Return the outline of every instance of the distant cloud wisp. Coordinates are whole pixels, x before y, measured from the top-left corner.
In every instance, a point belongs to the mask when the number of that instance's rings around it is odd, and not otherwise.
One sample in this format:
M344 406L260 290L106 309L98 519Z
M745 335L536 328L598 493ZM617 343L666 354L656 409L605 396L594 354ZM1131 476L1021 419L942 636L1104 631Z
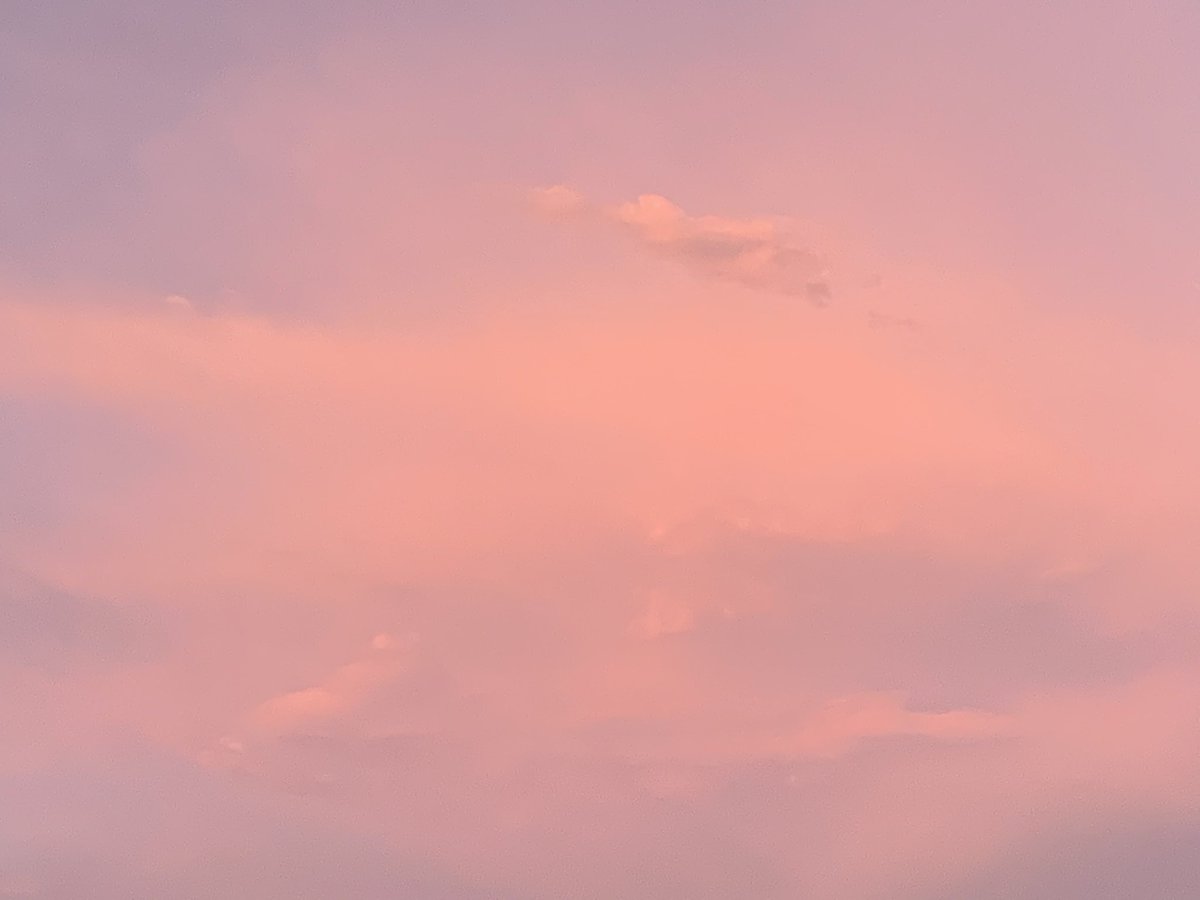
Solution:
M694 217L669 200L657 194L641 194L636 200L613 206L596 205L569 187L559 185L535 190L531 196L536 209L556 218L589 217L615 223L632 232L646 248L660 255L680 261L704 277L738 284L753 289L803 298L818 306L826 306L832 295L825 264L818 253L797 244L787 232L786 222L775 219L739 219L707 215Z

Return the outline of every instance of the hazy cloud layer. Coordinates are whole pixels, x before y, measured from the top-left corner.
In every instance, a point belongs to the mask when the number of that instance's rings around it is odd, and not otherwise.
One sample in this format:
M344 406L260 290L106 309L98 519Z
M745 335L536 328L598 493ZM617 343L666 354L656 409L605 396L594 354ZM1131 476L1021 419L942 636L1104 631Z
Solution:
M42 796L29 775L109 759L96 784L124 785L134 753L159 753L179 770L162 788L198 799L211 788L259 797L265 824L300 802L312 827L361 835L466 882L430 881L432 895L557 896L582 877L599 894L724 897L753 882L764 896L918 896L981 874L1038 830L1134 807L1166 821L1190 814L1200 734L1193 727L1196 627L1183 500L1200 490L1182 456L1136 470L1121 461L1154 450L1135 432L1102 446L1110 422L1055 399L1079 374L1057 370L1063 346L1079 359L1127 360L1111 377L1151 385L1185 363L1125 336L1040 325L1046 338L1010 371L990 328L919 348L862 324L828 320L780 335L779 321L747 322L735 308L578 312L521 322L502 314L461 329L422 332L290 327L247 317L183 315L157 304L136 315L89 306L72 312L14 299L2 304L2 384L27 405L50 395L153 433L162 454L124 473L119 503L106 501L103 529L93 507L63 507L52 529L16 529L10 548L51 591L10 593L6 719L24 729L2 758L27 784L10 809ZM169 878L199 879L166 830L139 844L155 865L126 861L102 838L15 855L4 876L55 897L74 872L139 897ZM125 616L69 596L82 591L160 610L171 624L157 653L128 655ZM1173 403L1146 406L1137 391L1139 417L1156 436L1175 427ZM80 797L45 827L112 816ZM1013 402L1035 372L1045 406ZM262 824L268 855L292 846ZM290 896L291 873L262 890ZM966 336L977 343L969 361L952 348Z
M924 900L1015 895L1088 900L1191 896L1200 798L1200 500L1195 235L1193 100L1200 14L1188 4L1071 6L958 4L937 13L871 0L838 4L446 3L208 4L203 15L173 3L15 3L0 46L0 212L0 896L97 900L357 898L709 900Z

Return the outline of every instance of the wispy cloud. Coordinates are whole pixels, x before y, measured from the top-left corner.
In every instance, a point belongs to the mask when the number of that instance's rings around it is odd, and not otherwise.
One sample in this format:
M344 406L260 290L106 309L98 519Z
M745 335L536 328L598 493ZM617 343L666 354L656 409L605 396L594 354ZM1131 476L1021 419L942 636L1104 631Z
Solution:
M548 215L566 219L580 217L597 218L623 227L652 253L683 263L700 275L753 289L802 298L818 306L825 306L833 296L826 264L818 252L798 242L789 231L789 221L777 218L735 218L712 215L690 215L673 202L657 194L642 194L634 200L613 206L598 205L567 186L560 185L534 190L530 197L535 208Z

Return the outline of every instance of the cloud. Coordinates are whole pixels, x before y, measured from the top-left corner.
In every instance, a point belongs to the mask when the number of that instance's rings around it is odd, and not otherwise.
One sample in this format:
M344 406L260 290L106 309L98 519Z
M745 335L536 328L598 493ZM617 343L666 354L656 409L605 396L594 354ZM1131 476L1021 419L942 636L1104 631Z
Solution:
M324 722L347 714L366 701L371 693L399 676L408 667L410 652L417 640L414 635L407 635L402 640L381 632L371 639L370 654L359 660L339 667L322 684L284 693L262 703L250 718L253 725L273 734L319 727Z
M910 874L951 879L986 866L1027 831L1124 800L1162 811L1193 777L1194 736L1171 726L1193 702L1179 672L1142 686L1145 671L1195 655L1191 506L1198 492L1182 413L1152 389L1161 379L1188 384L1195 364L1085 323L1011 322L1027 353L1015 360L1004 328L949 329L944 316L903 342L858 323L783 308L751 317L739 306L584 305L532 316L495 312L448 327L299 326L226 312L198 318L90 307L53 308L32 300L0 302L0 388L26 408L60 403L88 411L79 446L113 417L157 438L171 464L130 466L117 489L39 529L12 527L9 553L73 596L120 597L171 612L170 653L48 678L28 671L3 701L19 743L0 756L0 773L59 772L77 759L126 760L130 744L166 751L212 794L273 804L268 833L300 808L342 834L363 834L503 892L514 869L517 896L558 896L582 880L600 896L635 895L640 870L667 884L692 883L768 859L771 896L900 896ZM669 244L678 241L675 215L639 207L626 229ZM116 452L93 472L70 458L62 468L93 488L133 455ZM1092 406L1075 379L1090 366L1089 383L1125 387ZM34 456L63 443L49 427L45 441L16 460L14 484ZM736 241L756 240L770 229L739 224ZM1083 800L1061 787L1077 771Z
M167 295L163 300L164 304L180 310L193 311L194 307L190 299L182 295L176 294Z
M967 3L928 35L918 72L878 52L904 54L890 32L912 5L822 4L816 15L698 3L686 21L647 4L545 4L487 23L376 0L290 15L281 0L171 16L183 29L147 29L141 16L75 15L80 2L25 4L13 61L19 197L0 211L0 560L28 573L31 589L0 595L0 886L33 878L38 897L626 897L626 900L972 897L1051 856L1063 835L1104 831L1119 839L1056 864L1087 868L1122 838L1122 823L1194 821L1200 807L1200 380L1194 329L1153 328L1189 230L1111 173L1044 152L1055 92L1018 106L1025 130L1008 121L1003 90L1048 79L989 78L961 39L983 32ZM1195 896L1193 878L1162 879L1163 855L1144 845L1116 883L1015 879L1019 892ZM554 170L607 186L602 201L564 186L534 194L555 226L521 215L498 186ZM818 234L755 210L808 210L853 236ZM817 77L780 77L795 58L816 62ZM1001 130L1018 142L1006 161L989 152ZM880 256L854 273L859 238Z
M535 208L542 213L553 216L567 216L586 213L592 209L586 197L574 190L563 185L556 185L551 187L536 189L530 192L530 199Z
M0 665L15 662L49 671L57 671L79 667L112 666L130 662L152 654L151 638L154 634L144 610L134 611L106 601L82 597L44 584L19 572L0 567Z
M630 623L629 630L632 636L642 639L651 639L663 636L685 633L695 627L695 616L692 610L680 600L664 596L658 592L654 592L649 599L645 609Z
M1193 812L1170 816L1115 812L1096 816L1085 822L1069 824L1057 835L1029 835L982 873L975 873L936 896L934 900L953 900L966 896L983 900L999 900L1014 896L1050 896L1075 900L1136 897L1147 895L1147 872L1154 872L1154 896L1169 898L1200 896L1200 874L1193 863L1200 851L1200 823Z
M797 748L800 753L831 755L843 752L864 740L891 737L918 737L949 741L967 741L1004 736L1014 733L1017 723L1011 716L981 710L963 709L940 711L922 711L909 708L902 693L870 693L831 701L796 734L781 741L781 749Z
M833 759L855 751L864 742L895 738L918 738L955 743L991 740L1020 734L1021 722L1012 715L969 708L934 711L912 710L901 692L868 692L830 699L814 707L765 717L768 721L756 721L754 715L728 713L666 724L663 720L624 723L613 735L612 752L640 763L655 761L679 764L735 767L766 762L794 762L812 758ZM769 719L786 718L792 721L770 723Z
M819 254L795 242L788 232L787 221L776 219L736 219L710 215L692 216L663 196L652 194L641 195L634 200L611 207L596 206L575 190L561 185L531 191L531 201L539 211L555 217L575 218L587 215L619 225L631 233L650 251L665 258L677 260L704 277L740 285L752 289L803 298L820 307L833 297L826 264Z

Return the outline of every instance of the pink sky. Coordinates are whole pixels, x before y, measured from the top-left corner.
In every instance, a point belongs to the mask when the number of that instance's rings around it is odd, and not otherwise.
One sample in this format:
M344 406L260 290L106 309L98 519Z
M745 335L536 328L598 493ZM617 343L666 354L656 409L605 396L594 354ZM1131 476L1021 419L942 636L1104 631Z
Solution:
M115 900L425 900L712 900L1200 897L1200 473L1200 179L1200 8L1193 3L594 2L286 3L14 2L0 12L0 779L0 897Z

